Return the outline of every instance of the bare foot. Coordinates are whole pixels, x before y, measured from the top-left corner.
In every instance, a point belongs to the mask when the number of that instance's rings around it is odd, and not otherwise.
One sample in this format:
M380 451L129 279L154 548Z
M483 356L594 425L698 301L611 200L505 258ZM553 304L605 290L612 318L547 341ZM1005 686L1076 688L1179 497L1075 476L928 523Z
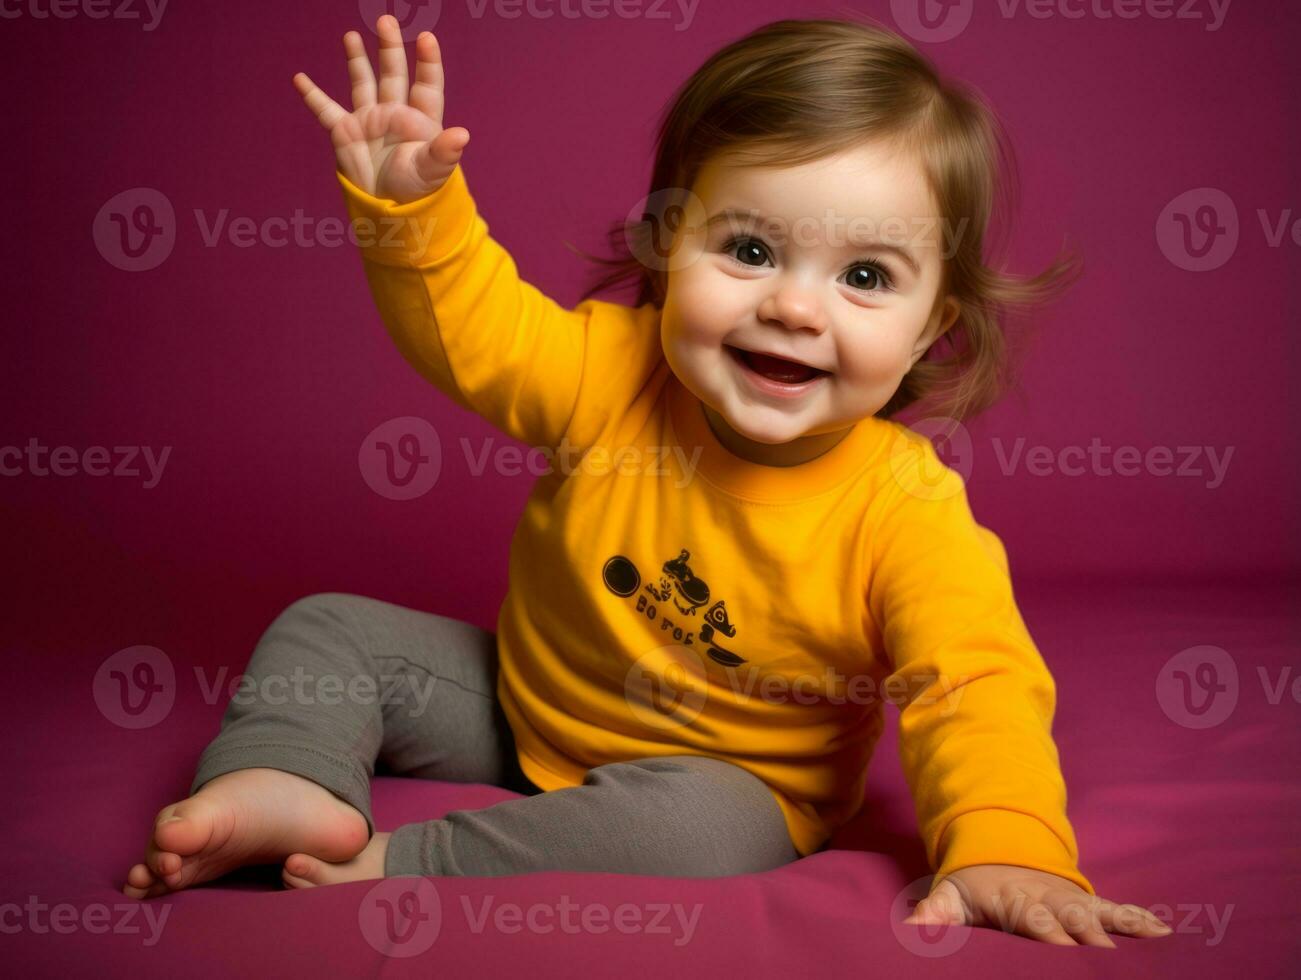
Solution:
M350 860L332 863L305 853L293 853L285 861L282 879L288 887L303 888L361 880L385 878L385 860L390 833L377 832L363 850Z
M300 853L338 862L354 857L366 847L368 829L362 813L312 780L271 768L247 768L224 774L205 783L194 796L163 808L156 817L153 833L148 843L144 862L131 867L122 892L132 898L150 898L216 878L242 866L282 862L289 855Z

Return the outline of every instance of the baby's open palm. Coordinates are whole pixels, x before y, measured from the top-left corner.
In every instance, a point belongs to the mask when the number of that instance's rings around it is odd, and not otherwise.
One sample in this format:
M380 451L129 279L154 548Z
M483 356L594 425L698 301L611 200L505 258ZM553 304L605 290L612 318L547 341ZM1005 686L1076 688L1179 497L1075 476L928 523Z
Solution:
M353 112L348 112L316 86L306 74L297 73L292 81L304 100L330 134L340 172L357 187L374 196L403 203L417 200L439 189L454 170L470 137L462 127L446 130L442 125L444 102L444 75L438 43L432 33L424 32L416 40L417 61L415 82L409 86L406 53L397 19L387 14L378 19L380 77L378 86L360 35L353 30L343 37L352 87Z

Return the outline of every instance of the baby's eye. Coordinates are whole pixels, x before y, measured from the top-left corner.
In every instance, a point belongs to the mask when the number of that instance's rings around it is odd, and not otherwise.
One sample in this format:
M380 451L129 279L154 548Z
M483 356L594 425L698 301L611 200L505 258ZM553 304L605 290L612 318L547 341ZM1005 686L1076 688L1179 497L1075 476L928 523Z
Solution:
M860 291L869 293L889 290L893 288L893 280L884 266L874 260L866 259L854 264L846 273L847 284L853 286ZM752 269L764 265L768 257L766 247L757 239L741 236L729 240L722 249L734 262Z
M724 245L723 249L730 257L744 265L753 267L762 265L767 253L763 246L758 242L751 238L738 237L730 240Z
M855 264L847 273L847 283L866 292L873 292L892 288L892 282L887 272L880 266L873 262Z

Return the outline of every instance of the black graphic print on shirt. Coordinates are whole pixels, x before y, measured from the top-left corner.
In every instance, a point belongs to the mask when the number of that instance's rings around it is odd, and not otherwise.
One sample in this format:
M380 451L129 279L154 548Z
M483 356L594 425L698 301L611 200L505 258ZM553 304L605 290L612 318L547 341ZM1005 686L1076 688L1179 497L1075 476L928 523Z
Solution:
M708 647L706 652L714 661L724 666L733 667L747 662L745 658L721 646L722 638L730 640L736 637L737 627L730 621L724 600L718 599L710 606L711 593L707 582L695 575L688 563L690 552L682 548L678 556L663 563L658 583L642 585L638 567L626 556L616 555L607 560L602 569L603 584L615 595L628 599L637 594L636 610L652 621L660 620L661 629L672 632L674 640L685 645L693 645L697 636ZM695 617L700 609L707 606L698 630L688 629L688 621L675 622L670 616ZM638 594L639 585L645 594Z

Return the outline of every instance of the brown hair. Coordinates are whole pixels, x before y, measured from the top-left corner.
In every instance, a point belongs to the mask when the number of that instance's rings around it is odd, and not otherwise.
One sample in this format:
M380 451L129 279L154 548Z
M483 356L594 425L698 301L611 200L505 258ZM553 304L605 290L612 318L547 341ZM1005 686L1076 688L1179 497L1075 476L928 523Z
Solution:
M1012 381L1011 360L1003 323L1010 310L1054 298L1079 275L1078 256L1063 255L1036 277L1019 277L991 268L983 255L996 207L1010 215L1016 204L1016 159L995 114L974 89L942 79L934 66L902 37L874 23L834 20L780 20L761 27L713 54L678 90L660 125L647 205L662 213L673 189L690 189L704 165L718 153L741 153L748 164L763 166L807 164L869 141L886 138L919 155L945 228L958 230L941 243L945 254L940 296L951 295L962 304L957 321L914 365L877 417L889 418L910 405L932 399L934 413L962 421L992 405ZM605 267L581 299L622 284L638 286L636 304L664 305L668 272L640 260L638 241L664 226L664 214L645 212L641 222L617 221L606 235L616 258L595 257L565 243L582 257Z

